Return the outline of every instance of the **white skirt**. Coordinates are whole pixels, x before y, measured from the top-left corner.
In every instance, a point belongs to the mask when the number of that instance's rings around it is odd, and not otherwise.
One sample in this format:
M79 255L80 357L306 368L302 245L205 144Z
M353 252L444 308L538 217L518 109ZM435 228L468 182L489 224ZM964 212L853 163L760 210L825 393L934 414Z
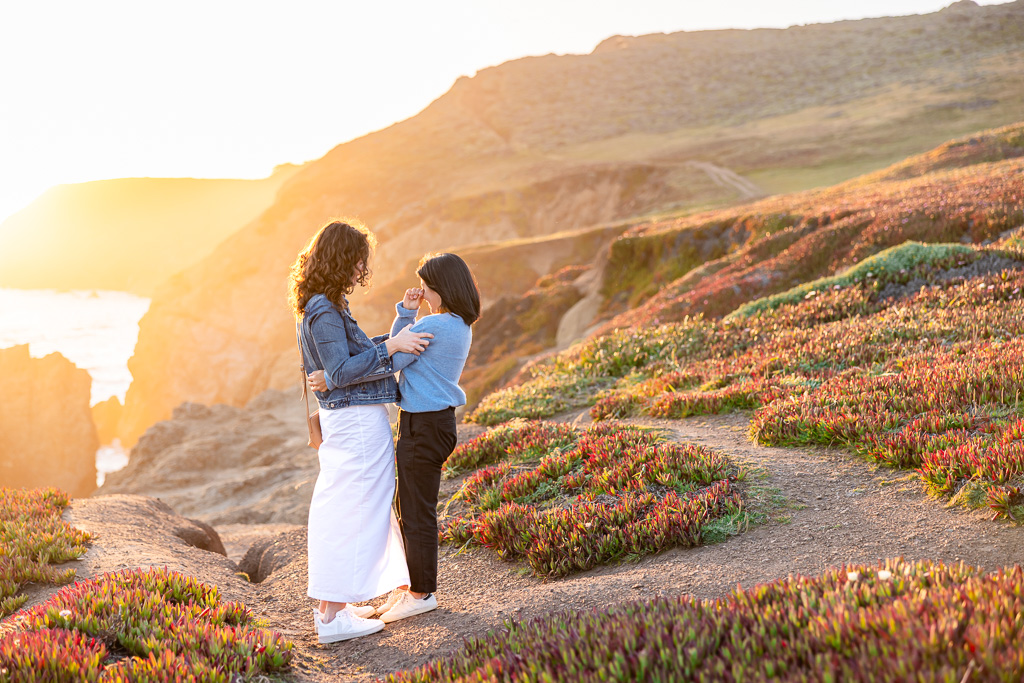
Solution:
M333 602L361 602L384 594L410 581L401 533L392 508L395 485L395 461L393 441L387 409L382 403L319 411L324 441L318 451L320 467L311 502L308 523L308 597Z

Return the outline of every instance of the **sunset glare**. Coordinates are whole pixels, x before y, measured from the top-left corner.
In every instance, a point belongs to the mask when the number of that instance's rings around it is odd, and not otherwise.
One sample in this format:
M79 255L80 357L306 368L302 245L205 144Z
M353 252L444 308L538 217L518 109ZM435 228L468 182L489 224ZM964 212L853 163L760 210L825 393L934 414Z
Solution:
M461 76L519 57L552 53L587 53L609 35L726 28L778 27L859 17L933 12L950 3L945 0L841 1L803 0L706 2L643 0L632 3L528 0L510 5L464 1L380 3L318 2L186 2L163 4L125 2L65 2L5 3L0 11L0 216L0 222L52 185L122 177L265 177L278 164L316 159L338 144L413 115L443 93Z

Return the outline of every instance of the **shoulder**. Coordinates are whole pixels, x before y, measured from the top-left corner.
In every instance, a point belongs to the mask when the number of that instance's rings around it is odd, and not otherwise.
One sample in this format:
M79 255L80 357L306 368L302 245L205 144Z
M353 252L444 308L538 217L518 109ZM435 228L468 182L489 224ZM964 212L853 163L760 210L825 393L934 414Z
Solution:
M429 331L452 328L454 322L462 324L459 318L445 314L433 314L422 317L415 323L414 328L417 331Z
M428 332L440 334L444 334L446 338L454 340L463 334L469 334L471 328L463 322L460 317L450 314L444 313L425 316L417 321L412 330L418 332Z
M331 312L337 312L337 310L325 294L319 293L312 296L307 302L304 308L304 315L315 316Z

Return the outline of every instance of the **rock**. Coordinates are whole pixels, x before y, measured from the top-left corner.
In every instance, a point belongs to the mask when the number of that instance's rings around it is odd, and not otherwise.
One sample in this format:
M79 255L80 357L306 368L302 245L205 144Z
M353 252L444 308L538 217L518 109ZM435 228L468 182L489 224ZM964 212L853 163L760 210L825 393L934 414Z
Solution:
M11 487L34 487L55 486L76 497L88 496L96 487L95 459L99 441L89 405L92 380L87 371L78 368L57 352L40 359L30 357L27 344L0 350L0 484Z
M307 531L304 527L272 536L264 537L254 542L238 565L239 571L245 572L252 583L262 583L274 574L290 565L303 568L307 561Z
M173 410L173 418L150 427L131 451L128 465L123 470L109 474L99 494L128 493L157 497L203 528L182 530L182 537L192 545L223 554L225 549L215 531L203 525L290 523L305 524L318 468L317 453L306 445L304 409L292 395L272 390L260 395L246 409L223 405L182 404Z
M118 425L123 409L121 401L114 395L109 398L92 406L92 413L93 421L96 426L101 445L111 444L117 436Z
M221 539L215 529L201 520L183 518L185 522L175 529L174 534L193 547L226 556L227 554Z
M143 568L156 567L177 571L215 585L230 599L239 599L235 591L246 588L248 584L235 575L237 565L221 553L204 551L212 548L200 549L204 539L216 538L216 532L208 531L194 521L183 518L164 502L143 496L123 495L107 495L74 500L66 518L72 525L93 535L88 552L80 560L68 564L77 570L76 580L84 580L106 573L139 567Z

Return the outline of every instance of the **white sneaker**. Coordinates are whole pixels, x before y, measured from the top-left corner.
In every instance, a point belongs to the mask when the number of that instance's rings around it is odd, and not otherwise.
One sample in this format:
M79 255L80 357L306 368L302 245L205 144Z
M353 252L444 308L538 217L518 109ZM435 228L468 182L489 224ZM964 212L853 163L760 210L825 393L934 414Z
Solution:
M430 611L437 608L437 603L436 598L432 593L421 599L417 599L407 592L403 592L394 605L386 612L380 616L380 620L384 623L388 623Z
M346 610L341 610L330 623L325 623L318 617L316 625L319 643L324 644L338 642L367 635L381 631L385 625L383 621L375 619L365 619L357 616Z
M348 603L344 609L349 612L358 617L365 618L375 615L376 609L370 605L355 605ZM325 613L320 611L318 608L314 608L314 618L315 624L318 620L322 621Z
M401 598L401 597L407 593L405 589L395 588L389 595L385 603L376 609L376 614L381 615L391 609Z

